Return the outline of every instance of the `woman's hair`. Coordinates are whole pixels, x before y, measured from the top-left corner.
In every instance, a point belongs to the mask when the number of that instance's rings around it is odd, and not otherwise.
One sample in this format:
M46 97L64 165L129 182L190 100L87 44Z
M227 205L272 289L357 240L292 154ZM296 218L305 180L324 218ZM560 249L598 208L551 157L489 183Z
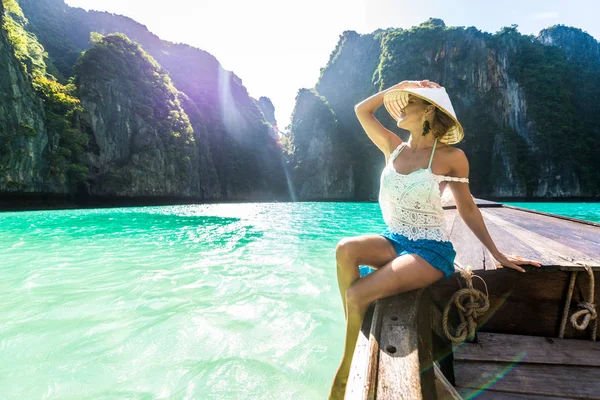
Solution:
M455 121L449 116L445 112L441 111L435 104L434 118L432 122L431 130L435 138L441 138L451 127L455 125ZM422 99L424 104L427 106L433 104L426 100Z

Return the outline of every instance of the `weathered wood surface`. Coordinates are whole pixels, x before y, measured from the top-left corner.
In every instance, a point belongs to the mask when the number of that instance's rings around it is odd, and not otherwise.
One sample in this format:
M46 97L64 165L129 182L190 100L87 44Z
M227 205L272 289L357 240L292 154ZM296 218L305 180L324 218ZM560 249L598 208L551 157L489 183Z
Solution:
M483 389L490 389L497 392L506 392L505 396L510 397L510 393L519 393L540 396L554 396L568 398L579 398L600 399L600 342L539 337L532 337L521 335L505 335L479 332L477 338L477 343L465 343L454 346L454 363L455 383L458 388Z
M457 263L471 266L475 273L484 276L489 290L491 307L481 319L480 336L485 339L479 345L506 346L505 353L496 350L491 360L484 349L456 359L453 370L451 358L447 358L443 367L457 374L456 381L465 393L490 383L495 383L481 398L510 398L537 399L542 392L544 398L598 398L590 395L589 382L594 373L600 383L600 366L593 359L587 366L575 365L581 362L566 362L562 341L541 343L524 338L525 349L515 355L513 346L494 344L486 332L557 337L570 273L563 269L581 269L580 261L594 268L600 268L600 225L583 223L573 219L558 218L486 201L476 201L492 237L500 251L542 262L543 268L524 266L529 272L524 274L507 268L497 268L496 261L466 225L455 208L445 206L446 225L457 254ZM409 399L435 398L434 388L438 385L431 360L439 357L439 350L432 343L443 339L431 335L431 328L440 333L439 320L429 321L430 314L420 301L422 290L378 300L380 322L371 326L369 341L365 329L355 351L357 366L353 364L346 398ZM433 302L438 312L432 314L437 319L450 297L465 284L455 276L451 279L438 282L430 289ZM580 274L572 302L571 313L587 288L586 274ZM570 346L569 350L574 357L600 359L593 350L584 355L585 349ZM588 339L590 333L577 331L568 324L565 337ZM560 373L578 376L569 380L569 375L553 380L553 376ZM533 361L515 365L516 357ZM457 314L451 314L451 325L457 326ZM546 386L543 392L532 391L535 385ZM479 280L473 280L475 287L485 291ZM595 302L600 296L600 285L596 285ZM419 330L421 326L429 326L429 335ZM552 357L543 358L550 345ZM574 385L578 387L573 393L564 393ZM595 274L596 280L600 283L600 269ZM381 327L379 332L373 331L377 325ZM506 375L497 380L499 372ZM496 391L505 391L495 397Z
M455 360L455 366L456 386L477 389L489 387L493 390L507 392L584 399L600 399L600 367L589 367L554 365L505 363L493 362L467 362Z
M454 221L452 229L450 232L450 238L457 254L456 255L455 261L466 267L470 266L472 270L480 270L485 269L485 257L484 252L485 248L482 244L466 224L460 216L457 216Z
M544 337L500 334L480 332L477 335L477 343L470 343L455 345L453 354L455 360L464 361L482 361L513 362L517 361L529 363L588 366L600 367L600 342L587 340L560 339Z
M600 224L538 212L476 199L476 202L491 236L500 251L507 254L519 255L541 262L545 271L561 269L569 270L582 269L581 262L600 270ZM471 266L473 270L496 270L497 263L491 255L460 217L456 208L446 206L444 211L452 242L457 253L456 261L463 266Z
M480 331L538 336L558 337L563 308L570 277L570 272L562 271L555 271L551 273L544 273L538 269L532 269L531 272L522 273L506 268L493 271L477 271L485 279L489 292L490 308L479 320L483 323L479 326ZM464 285L463 279L457 276L443 281L439 281L431 287L432 300L439 310L443 310L452 295ZM571 305L570 315L577 310L576 303L582 300L582 294L587 295L588 281L587 274L579 273L573 299ZM565 338L589 339L589 330L583 331L576 331L569 322L566 326ZM595 303L598 304L600 297L600 270L594 273L596 282L595 295ZM453 311L450 315L452 327L459 323L457 315ZM483 285L478 279L473 279L474 287L485 292Z
M356 345L345 395L345 400L380 399L435 399L435 376L433 366L433 353L430 311L432 306L429 290L421 289L378 300L373 310L369 308Z
M575 222L579 224L584 224L597 227L600 227L600 223L591 221L574 218L561 215L553 214L536 210L525 209L521 207L512 206L503 204L502 207L516 210L521 211L525 211L529 213L532 213L540 215L544 217L550 217L564 220L566 221Z
M473 198L475 203L478 207L501 207L504 205L501 203L495 202L493 201L485 200L477 198ZM453 197L452 199L444 200L442 205L444 210L445 209L456 209L456 205Z
M489 221L509 232L517 239L521 241L546 258L543 262L544 265L553 266L574 266L582 268L573 261L583 262L593 267L600 267L600 245L597 241L600 236L600 228L588 225L571 222L512 209L497 208L495 209L485 209L481 210L484 220ZM539 221L542 217L545 221Z
M566 398L564 397L542 396L526 394L499 392L491 390L480 391L478 390L466 388L459 388L458 391L463 399L492 400L563 400Z
M379 360L376 399L423 399L421 380L421 373L417 325L419 302L424 289L420 289L391 297L383 309L382 327L381 327ZM429 395L426 389L425 394Z
M463 400L462 396L460 395L454 387L448 380L441 370L437 365L434 365L435 381L436 394L437 400Z
M379 346L379 333L381 325L381 302L375 302L368 310L361 329L353 357L348 382L346 388L345 400L361 400L366 399L370 400L375 399L375 395Z
M426 400L432 399L436 399L434 362L433 345L433 335L431 321L431 311L433 305L429 289L424 289L419 302L417 313L417 327L418 340L419 368L421 372L421 386L422 398Z

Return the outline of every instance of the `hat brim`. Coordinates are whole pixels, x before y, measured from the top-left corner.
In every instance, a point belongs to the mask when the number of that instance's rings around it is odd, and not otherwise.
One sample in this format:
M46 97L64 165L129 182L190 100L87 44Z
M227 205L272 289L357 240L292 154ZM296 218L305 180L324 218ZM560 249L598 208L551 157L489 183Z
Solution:
M420 98L434 105L451 118L455 123L439 140L440 142L448 144L455 144L461 141L464 137L464 131L461 124L455 116L443 107L431 99L409 90L399 89L395 89L387 92L384 96L383 102L386 109L391 116L397 121L400 119L401 111L408 104L409 96L410 95Z

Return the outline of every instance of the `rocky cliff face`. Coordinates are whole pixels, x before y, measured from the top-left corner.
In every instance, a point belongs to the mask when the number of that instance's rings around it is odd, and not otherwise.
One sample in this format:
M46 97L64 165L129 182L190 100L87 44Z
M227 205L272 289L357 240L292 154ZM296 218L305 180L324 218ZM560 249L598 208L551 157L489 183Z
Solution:
M202 183L198 177L199 166L192 126L181 104L178 94L165 72L139 46L122 35L112 35L105 38L85 53L76 67L76 82L85 116L92 128L95 145L94 151L88 154L90 169L90 194L108 196L200 196Z
M600 43L590 35L580 29L572 27L568 27L563 25L555 25L555 26L541 30L536 40L545 45L559 47L564 53L567 59L571 61L586 64L590 67L595 69L600 61Z
M48 51L50 57L64 77L72 76L72 68L80 52L89 47L90 32L97 32L103 35L122 33L142 46L168 73L175 87L189 98L187 109L194 109L195 116L193 126L196 133L196 124L204 137L199 157L204 160L207 169L201 169L198 176L208 178L211 183L203 181L200 190L207 199L228 199L263 198L287 196L287 186L281 165L282 155L276 140L257 104L249 95L240 78L230 71L224 70L216 58L207 52L184 44L175 44L161 40L142 25L126 17L103 12L87 11L67 6L62 0L19 0L34 32Z
M24 72L20 61L15 57L12 45L9 41L5 30L0 29L0 68L3 72L0 76L0 191L22 191L29 192L41 189L42 184L38 177L38 171L42 169L44 165L42 155L48 140L45 128L43 104L34 89L28 75ZM0 2L0 23L3 23L4 10ZM11 107L6 106L11 103Z
M383 166L384 157L363 131L354 113L354 105L377 91L373 81L373 73L377 68L381 55L381 34L377 33L370 35L360 35L352 31L346 31L340 37L338 44L331 55L327 67L323 69L315 88L319 95L323 96L336 115L339 127L340 140L335 147L344 146L349 155L349 163L341 167L352 174L354 181L354 185L347 185L345 189L353 191L341 194L346 198L360 198L364 199L377 197L378 168ZM316 197L318 193L311 193L311 197Z
M292 176L300 199L307 200L333 199L335 200L352 199L354 191L354 181L353 170L347 167L350 159L339 130L338 122L334 113L323 97L318 95L314 90L302 89L298 94L292 120L294 128L293 144L296 157L293 161L295 166Z
M272 126L276 126L277 124L275 117L275 109L270 99L266 97L262 96L258 100L254 100L256 104L264 115L266 121L270 123Z
M0 143L0 192L40 192L51 191L57 193L65 193L68 189L64 183L64 176L48 177L48 164L45 156L49 143L49 138L45 120L46 114L40 94L34 89L32 78L35 66L33 61L27 52L27 47L39 46L33 37L30 42L24 41L24 49L16 49L15 42L23 39L24 29L27 23L16 4L9 4L12 8L7 10L0 1L0 72Z
M316 86L317 93L324 98L338 118L338 128L348 144L353 161L348 165L354 172L354 192L344 193L349 197L364 199L376 196L385 159L364 133L353 112L354 105L373 94L404 80L430 79L446 87L458 117L465 129L465 139L456 146L465 151L470 161L471 190L478 197L592 197L600 195L600 183L591 171L590 166L599 166L592 149L600 149L597 115L586 108L597 94L576 89L578 75L595 82L599 64L588 63L588 71L568 60L562 48L544 46L541 42L565 43L579 40L578 36L572 38L564 33L543 33L541 39L520 35L513 26L494 35L483 33L474 28L449 28L440 20L432 19L418 27L374 32L367 35L344 32ZM376 115L389 130L399 131L382 106ZM586 37L580 47L589 48L590 60L595 56L598 44ZM398 131L400 138L407 139L407 132ZM292 136L298 129L292 125Z

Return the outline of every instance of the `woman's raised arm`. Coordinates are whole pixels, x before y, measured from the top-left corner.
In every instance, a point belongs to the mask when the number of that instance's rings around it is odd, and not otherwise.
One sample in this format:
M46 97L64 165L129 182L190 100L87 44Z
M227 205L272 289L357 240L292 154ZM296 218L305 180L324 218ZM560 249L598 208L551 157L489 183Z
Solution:
M384 94L390 90L414 87L440 87L440 85L426 80L421 81L403 81L364 100L354 107L358 119L366 133L373 142L384 154L387 159L390 154L402 141L398 136L391 131L387 129L375 118L374 113L383 103Z

